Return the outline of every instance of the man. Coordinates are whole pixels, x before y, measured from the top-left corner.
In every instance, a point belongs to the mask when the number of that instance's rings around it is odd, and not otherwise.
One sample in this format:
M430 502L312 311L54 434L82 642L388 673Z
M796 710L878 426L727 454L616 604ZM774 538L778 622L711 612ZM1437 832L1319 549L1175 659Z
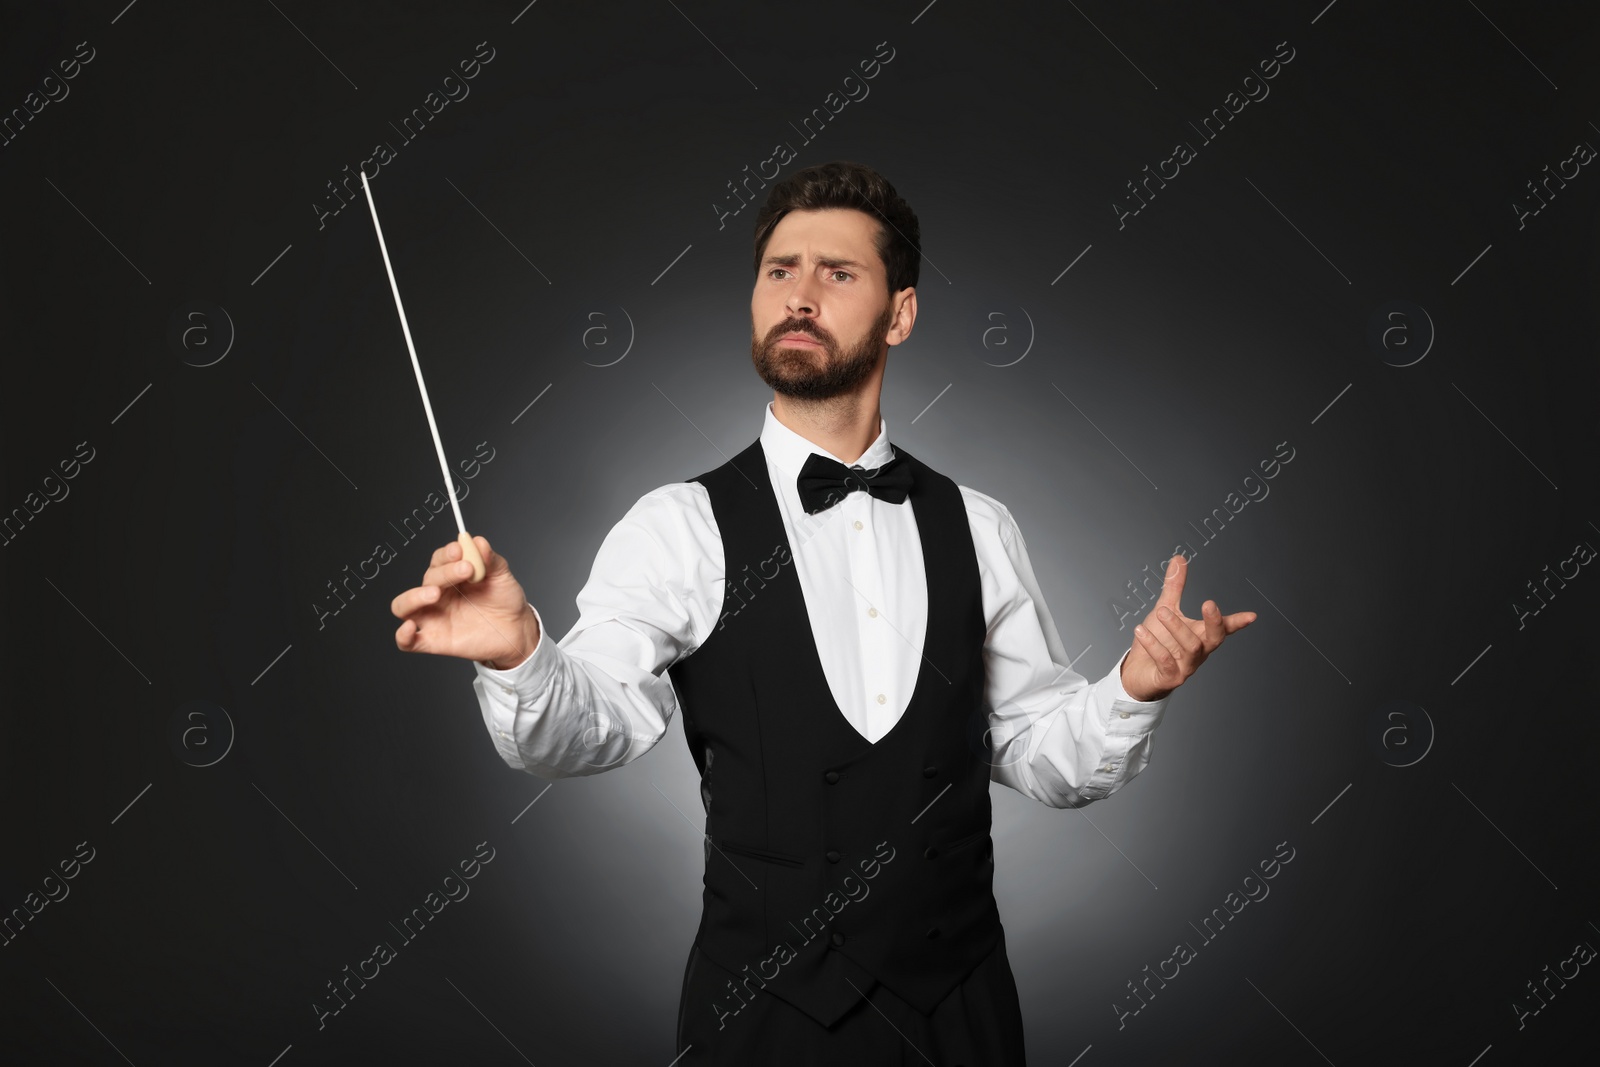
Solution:
M484 721L508 765L547 778L597 773L635 759L660 739L680 705L707 815L703 915L685 968L677 1035L678 1064L852 1064L1023 1065L1022 1021L992 888L989 783L996 780L1055 808L1105 798L1143 769L1166 699L1252 612L1223 616L1211 600L1195 620L1178 612L1187 561L1172 557L1161 597L1116 668L1094 685L1070 669L1014 519L1000 502L941 475L889 442L878 404L889 348L909 338L917 314L917 216L881 175L856 163L830 163L799 171L773 188L756 222L751 359L774 393L758 440L715 470L646 493L606 537L579 600L579 623L554 645L504 559L476 537L488 573L476 586L455 541L437 550L421 584L394 599L399 649L471 658Z

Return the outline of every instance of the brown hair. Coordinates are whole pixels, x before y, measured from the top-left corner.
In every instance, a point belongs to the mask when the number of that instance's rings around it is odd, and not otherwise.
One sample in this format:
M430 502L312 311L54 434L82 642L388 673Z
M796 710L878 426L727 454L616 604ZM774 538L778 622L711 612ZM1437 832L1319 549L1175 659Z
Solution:
M778 222L790 211L832 208L852 208L868 214L879 223L875 246L885 266L889 293L917 285L920 265L920 232L916 214L883 176L866 165L847 161L834 161L801 169L772 188L757 217L754 238L754 269L759 272L767 243Z

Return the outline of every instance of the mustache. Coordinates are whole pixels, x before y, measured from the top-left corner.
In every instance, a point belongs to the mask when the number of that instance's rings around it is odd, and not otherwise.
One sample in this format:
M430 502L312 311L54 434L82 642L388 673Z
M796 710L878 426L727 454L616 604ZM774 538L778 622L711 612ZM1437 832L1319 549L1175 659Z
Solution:
M826 345L833 345L833 338L827 334L810 321L798 319L791 319L779 324L769 331L766 341L769 346L774 344L782 337L791 333L805 334Z

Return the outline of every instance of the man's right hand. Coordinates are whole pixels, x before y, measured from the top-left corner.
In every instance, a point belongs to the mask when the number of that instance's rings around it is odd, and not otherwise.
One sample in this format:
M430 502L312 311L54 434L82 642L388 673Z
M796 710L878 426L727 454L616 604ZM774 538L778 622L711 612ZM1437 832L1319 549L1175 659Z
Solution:
M495 669L509 669L525 661L539 641L539 625L523 590L503 558L493 552L485 537L473 537L487 569L481 582L471 583L472 565L464 561L461 544L454 540L436 550L420 586L406 590L391 602L391 612L403 621L394 636L400 650L452 656L484 662Z

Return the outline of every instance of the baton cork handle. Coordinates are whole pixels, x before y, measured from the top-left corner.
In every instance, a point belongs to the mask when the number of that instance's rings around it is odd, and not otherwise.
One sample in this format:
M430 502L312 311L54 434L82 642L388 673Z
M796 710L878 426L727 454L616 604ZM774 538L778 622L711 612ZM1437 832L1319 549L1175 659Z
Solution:
M483 558L471 536L467 532L463 531L459 534L458 541L462 548L463 558L466 562L470 563L473 569L473 574L470 580L474 583L481 581L485 577L486 567Z

